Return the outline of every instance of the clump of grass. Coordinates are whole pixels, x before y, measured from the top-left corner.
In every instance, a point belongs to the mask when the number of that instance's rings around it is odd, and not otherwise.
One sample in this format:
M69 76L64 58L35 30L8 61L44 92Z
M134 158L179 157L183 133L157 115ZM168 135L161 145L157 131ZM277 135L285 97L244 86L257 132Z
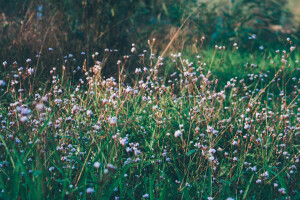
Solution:
M28 59L27 69L20 68L17 63L13 63L13 72L6 69L9 64L4 63L7 74L0 83L2 88L1 96L6 99L1 106L1 155L0 194L1 198L56 199L60 198L81 199L189 199L262 199L291 198L299 196L299 114L299 61L289 60L290 53L280 51L267 61L274 67L273 71L258 70L250 63L248 67L249 75L242 77L232 77L225 83L220 82L217 76L213 74L214 60L218 54L232 54L233 49L216 47L213 54L198 56L194 63L177 53L165 58L152 54L153 43L149 41L150 49L139 54L133 45L131 54L124 56L116 62L117 74L116 78L105 78L101 73L106 61L98 57L98 53L93 54L94 65L90 67L85 64L81 67L64 66L60 69L51 67L49 77L44 83L34 80L38 75ZM132 60L137 60L135 73L129 72L126 67ZM165 63L173 69L166 72ZM66 58L65 63L73 58L73 55ZM206 65L203 59L211 60Z

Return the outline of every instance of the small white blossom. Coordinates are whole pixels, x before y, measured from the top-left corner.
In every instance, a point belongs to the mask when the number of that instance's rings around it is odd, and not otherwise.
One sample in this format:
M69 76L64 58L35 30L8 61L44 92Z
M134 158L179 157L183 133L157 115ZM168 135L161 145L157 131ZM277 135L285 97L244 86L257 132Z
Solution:
M101 163L99 162L95 162L94 165L94 167L98 169L100 167Z
M175 131L175 132L174 136L177 137L181 137L182 136L182 132L179 130Z
M94 189L92 188L87 188L86 191L86 193L90 194L88 193L93 193L94 191Z
M117 117L112 117L110 120L110 125L116 125L117 123Z

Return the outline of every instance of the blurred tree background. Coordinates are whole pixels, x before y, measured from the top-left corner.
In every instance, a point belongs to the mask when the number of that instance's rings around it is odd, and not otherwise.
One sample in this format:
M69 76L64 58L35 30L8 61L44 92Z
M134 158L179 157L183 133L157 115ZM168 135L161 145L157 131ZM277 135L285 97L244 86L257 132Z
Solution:
M137 47L145 47L148 39L153 38L157 39L156 50L160 51L164 49L184 21L190 15L189 19L181 30L171 48L177 51L199 42L202 36L206 37L206 46L221 43L225 45L231 42L238 42L241 48L248 45L247 41L254 35L262 41L275 47L280 40L288 36L299 42L300 35L299 16L295 15L299 12L300 3L296 0L176 0L129 0L125 1L117 0L7 0L0 0L0 40L1 52L0 56L2 61L12 59L9 61L31 58L37 54L46 52L50 48L55 49L52 53L61 58L69 54L79 54L84 51L89 56L96 51L102 51L106 48L113 49L118 49L121 55L129 53L131 44L135 43ZM47 58L54 59L55 55Z

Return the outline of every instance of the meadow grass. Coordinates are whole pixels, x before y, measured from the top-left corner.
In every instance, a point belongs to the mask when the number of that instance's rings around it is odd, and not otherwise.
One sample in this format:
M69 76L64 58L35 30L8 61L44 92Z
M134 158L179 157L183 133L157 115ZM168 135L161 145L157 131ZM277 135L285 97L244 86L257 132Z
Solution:
M130 54L120 57L113 66L106 65L106 59L115 51L106 49L107 55L100 57L97 52L93 54L93 64L88 67L84 61L76 68L73 55L66 56L62 67L41 68L34 60L27 60L25 66L21 68L17 63L3 63L1 82L1 126L0 199L7 199L300 199L299 180L299 135L300 109L298 105L300 77L299 73L298 52L291 46L276 52L264 50L251 54L240 53L236 45L229 47L218 47L184 55L177 53L167 55L163 58L152 54L152 40L147 51L138 52L133 44ZM115 78L105 78L102 74L102 68L113 67L117 72ZM132 72L126 67L133 59L137 68Z

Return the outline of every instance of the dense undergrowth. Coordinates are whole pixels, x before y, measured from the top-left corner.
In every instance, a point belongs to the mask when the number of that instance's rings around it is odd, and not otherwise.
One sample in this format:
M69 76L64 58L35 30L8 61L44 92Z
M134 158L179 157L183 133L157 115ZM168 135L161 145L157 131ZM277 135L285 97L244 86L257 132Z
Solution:
M1 84L1 127L0 198L9 199L178 199L296 199L300 197L299 180L299 124L300 120L299 93L299 54L289 39L286 48L275 51L265 50L261 47L259 52L247 55L239 53L237 43L230 47L217 46L213 49L199 51L196 55L175 53L162 57L153 54L153 41L149 41L149 49L139 51L132 45L131 53L116 59L114 65L106 65L106 59L116 51L107 49L101 58L97 52L93 54L93 63L90 67L84 60L71 55L66 56L62 66L41 67L29 58L23 68L16 63L3 62ZM104 67L114 67L117 72L114 77L107 78L101 74ZM137 66L133 73L126 67L130 64Z

